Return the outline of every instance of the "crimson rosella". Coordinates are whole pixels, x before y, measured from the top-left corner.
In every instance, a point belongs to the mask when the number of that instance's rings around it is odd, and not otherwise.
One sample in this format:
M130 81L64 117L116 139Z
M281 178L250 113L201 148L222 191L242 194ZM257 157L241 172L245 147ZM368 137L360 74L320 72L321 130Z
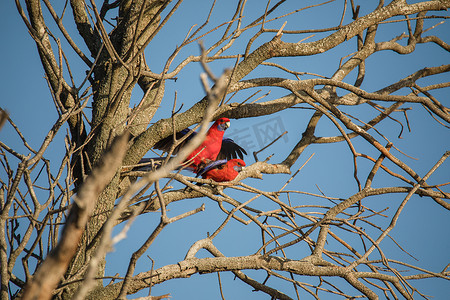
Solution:
M224 158L229 159L238 157L243 158L243 154L247 154L245 150L234 142L231 138L223 138L225 130L230 126L230 120L227 118L220 118L210 127L202 144L198 147L184 160L189 164L188 168L196 173L205 165L217 159L222 159ZM169 151L173 143L173 136L169 136L155 144L154 148L160 150L167 152ZM179 150L189 139L193 137L196 133L193 131L189 137L174 149L173 154L177 154ZM176 133L176 138L179 139L190 132L190 129L185 129Z
M226 160L219 160L209 164L203 169L199 171L197 176L201 176L205 179L211 179L217 182L231 181L235 179L239 173L246 165L244 161L240 159L232 159L228 161Z

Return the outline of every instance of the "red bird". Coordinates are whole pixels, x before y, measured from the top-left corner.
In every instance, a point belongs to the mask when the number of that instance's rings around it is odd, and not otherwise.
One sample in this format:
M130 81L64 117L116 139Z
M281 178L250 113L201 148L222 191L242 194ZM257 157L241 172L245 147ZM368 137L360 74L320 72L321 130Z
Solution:
M227 138L223 139L224 132L230 125L230 120L227 118L220 118L210 127L202 144L193 151L186 159L189 164L188 168L197 173L203 166L217 159L243 157L243 153L247 154L245 150L234 142L232 139ZM166 152L170 151L173 141L173 136L168 136L168 137L156 143L154 147L155 149L162 150ZM177 154L180 148L192 137L197 133L193 132L186 140L174 149L173 154ZM176 134L176 138L178 139L190 132L190 129L184 129Z
M189 164L189 168L197 170L200 165L209 163L210 162L216 160L221 148L223 137L225 131L230 125L230 120L227 118L220 118L210 127L202 144L193 151L186 159Z
M200 170L197 176L201 176L205 179L211 179L217 182L231 181L235 179L239 173L246 165L244 161L240 159L232 159L228 161L224 160L219 160L207 165L204 169Z

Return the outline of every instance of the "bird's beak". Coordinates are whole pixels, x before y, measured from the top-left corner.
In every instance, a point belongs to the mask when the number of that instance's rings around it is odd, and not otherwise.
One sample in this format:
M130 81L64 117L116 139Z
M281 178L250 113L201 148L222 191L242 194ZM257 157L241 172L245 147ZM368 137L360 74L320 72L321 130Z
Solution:
M229 121L225 123L224 124L224 128L226 129L230 127L230 122Z

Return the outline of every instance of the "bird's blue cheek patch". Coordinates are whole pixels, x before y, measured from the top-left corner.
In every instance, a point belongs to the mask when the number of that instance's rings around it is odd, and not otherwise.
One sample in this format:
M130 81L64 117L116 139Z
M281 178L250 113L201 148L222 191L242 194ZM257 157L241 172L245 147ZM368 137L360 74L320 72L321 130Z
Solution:
M223 124L219 124L218 126L218 130L220 131L224 131L228 128Z

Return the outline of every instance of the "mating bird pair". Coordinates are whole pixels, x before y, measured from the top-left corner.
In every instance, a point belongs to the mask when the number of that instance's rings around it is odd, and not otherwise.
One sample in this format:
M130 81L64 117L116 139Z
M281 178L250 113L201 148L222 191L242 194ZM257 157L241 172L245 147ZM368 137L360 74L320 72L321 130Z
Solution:
M220 118L210 127L202 144L195 149L185 160L188 169L205 179L211 179L217 182L221 182L234 180L246 163L242 160L244 154L247 154L245 150L229 138L223 138L224 132L230 125L230 120L227 118ZM169 136L164 139L156 143L153 148L167 152L169 152L173 142L173 137ZM188 140L193 137L196 133L192 132L188 138L181 143L174 149L173 154L177 154L179 150L183 147ZM176 133L176 139L180 139L191 131L189 128ZM153 159L143 158L140 163L151 161ZM142 170L146 168L139 168Z

